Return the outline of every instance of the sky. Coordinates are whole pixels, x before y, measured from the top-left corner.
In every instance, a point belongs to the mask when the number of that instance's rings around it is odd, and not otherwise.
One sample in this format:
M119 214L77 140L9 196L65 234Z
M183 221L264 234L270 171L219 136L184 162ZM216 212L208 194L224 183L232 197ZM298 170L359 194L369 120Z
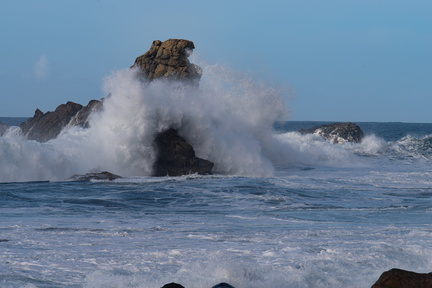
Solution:
M181 1L105 0L0 0L0 117L31 117L37 107L44 112L55 110L58 105L71 101L85 105L92 99L99 99L105 96L102 87L104 78L116 70L131 67L136 57L148 51L153 40L166 40L170 38L183 38L195 42L194 58L210 64L226 65L234 70L265 82L280 89L290 113L286 120L304 121L401 122L413 122L432 123L432 0L261 0L185 0Z

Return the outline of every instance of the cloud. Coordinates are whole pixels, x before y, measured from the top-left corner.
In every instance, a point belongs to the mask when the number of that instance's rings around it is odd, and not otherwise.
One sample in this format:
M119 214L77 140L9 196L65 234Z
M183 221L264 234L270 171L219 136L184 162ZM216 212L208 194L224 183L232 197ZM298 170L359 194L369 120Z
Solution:
M49 75L49 70L50 70L48 58L44 55L43 55L39 57L39 58L35 63L33 69L33 73L36 79L41 81L47 79Z

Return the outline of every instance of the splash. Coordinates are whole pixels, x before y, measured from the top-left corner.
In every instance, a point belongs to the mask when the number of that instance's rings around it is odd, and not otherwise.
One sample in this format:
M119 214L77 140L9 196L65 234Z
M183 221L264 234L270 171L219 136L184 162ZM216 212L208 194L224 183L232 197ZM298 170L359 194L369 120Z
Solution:
M92 114L90 120L90 128L71 127L64 129L58 137L45 143L30 141L15 132L9 132L0 139L1 174L0 181L64 180L75 174L105 170L124 176L137 176L150 175L155 156L153 141L156 134L168 128L175 128L194 148L198 157L215 162L214 173L255 176L269 175L273 173L273 142L271 132L274 121L282 119L286 114L286 109L279 91L235 73L226 67L203 65L203 76L199 87L178 81L156 80L149 83L142 83L137 78L137 72L134 68L116 71L104 80L104 91L111 96L105 98L102 111Z

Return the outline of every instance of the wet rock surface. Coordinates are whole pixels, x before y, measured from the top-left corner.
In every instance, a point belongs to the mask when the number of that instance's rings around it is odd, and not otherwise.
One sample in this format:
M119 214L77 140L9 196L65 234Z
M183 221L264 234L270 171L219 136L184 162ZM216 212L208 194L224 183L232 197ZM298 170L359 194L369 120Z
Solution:
M413 272L400 269L392 269L385 272L381 275L377 281L371 288L432 288L432 274L420 273Z
M327 140L332 143L337 144L348 142L352 142L357 143L361 142L364 137L364 134L360 127L357 124L349 122L343 123L335 123L313 127L313 128L298 130L302 134L313 134L321 136Z
M155 144L157 152L157 159L154 165L153 171L153 176L176 176L192 174L208 175L212 174L211 172L214 165L212 162L196 157L193 147L183 138L179 136L177 130L173 129L170 129L158 134L155 140Z

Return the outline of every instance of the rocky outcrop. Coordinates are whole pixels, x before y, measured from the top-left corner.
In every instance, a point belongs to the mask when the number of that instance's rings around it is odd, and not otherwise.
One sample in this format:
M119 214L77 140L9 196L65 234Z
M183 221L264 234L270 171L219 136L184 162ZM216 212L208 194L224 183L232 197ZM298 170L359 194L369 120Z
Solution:
M156 40L146 53L136 58L134 65L143 81L151 81L158 78L167 79L185 80L197 85L201 76L201 68L189 62L188 57L195 47L192 41L181 39L170 39L163 42ZM176 176L196 173L205 175L210 174L213 167L213 163L195 156L192 146L187 143L185 139L179 136L176 130L168 129L155 136L155 147L157 151L157 157L154 167L154 176ZM65 126L72 126L89 127L89 118L91 113L102 109L103 100L91 100L86 107L73 102L68 102L57 107L55 111L43 113L38 108L33 116L19 126L28 139L44 142L57 137ZM0 134L2 129L0 125Z
M65 104L61 104L54 110L56 111L44 113L38 109L36 109L34 116L30 118L25 122L20 125L22 132L26 135L28 139L32 140L36 140L41 142L45 142L56 137L61 132L62 128L66 126L71 120L83 107L82 105L72 102L68 102Z
M346 122L344 123L336 123L314 127L309 129L303 129L299 131L302 134L309 134L309 133L322 136L323 137L330 142L335 144L348 142L352 142L357 143L361 142L364 137L364 133L358 125L350 122Z
M155 148L157 151L157 156L153 168L153 176L177 176L191 174L210 175L214 165L212 162L196 157L193 147L183 138L179 136L177 130L173 129L170 129L158 134L155 139Z
M424 274L398 269L392 269L385 272L381 275L377 281L371 288L432 288L432 274Z
M139 67L139 70L144 79L151 80L158 78L179 79L186 79L198 83L201 76L201 71L200 67L189 62L188 58L192 51L195 47L192 41L181 39L170 39L163 42L156 40L153 42L149 50L144 54L136 58L134 65L131 67Z
M102 171L104 172L93 172L87 173L83 175L79 175L77 174L72 176L69 180L76 181L81 181L100 180L107 180L111 181L117 179L122 178L122 177L111 173L106 171Z

